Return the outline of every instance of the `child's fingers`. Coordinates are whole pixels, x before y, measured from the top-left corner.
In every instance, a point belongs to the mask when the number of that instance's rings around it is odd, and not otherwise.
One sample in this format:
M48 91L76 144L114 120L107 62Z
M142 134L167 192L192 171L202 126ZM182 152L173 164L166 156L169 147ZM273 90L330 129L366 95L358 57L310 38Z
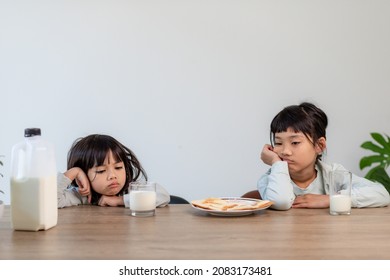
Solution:
M78 190L81 195L84 196L90 196L90 191L89 185L88 183L84 183L80 180L76 179L76 182L79 188ZM88 197L90 203L90 197L89 198Z

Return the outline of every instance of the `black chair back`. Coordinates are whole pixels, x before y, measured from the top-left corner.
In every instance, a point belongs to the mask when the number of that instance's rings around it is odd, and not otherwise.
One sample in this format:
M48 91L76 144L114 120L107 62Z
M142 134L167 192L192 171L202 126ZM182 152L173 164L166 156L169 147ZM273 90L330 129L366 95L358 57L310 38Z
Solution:
M185 199L181 197L173 195L170 195L170 200L169 204L189 204L189 202Z

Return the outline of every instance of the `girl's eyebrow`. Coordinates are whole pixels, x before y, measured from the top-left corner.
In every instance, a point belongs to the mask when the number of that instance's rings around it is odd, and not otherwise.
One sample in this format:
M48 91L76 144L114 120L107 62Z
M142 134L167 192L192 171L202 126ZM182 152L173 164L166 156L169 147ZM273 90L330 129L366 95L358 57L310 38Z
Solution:
M297 134L289 136L289 138L301 138L305 136L301 134Z

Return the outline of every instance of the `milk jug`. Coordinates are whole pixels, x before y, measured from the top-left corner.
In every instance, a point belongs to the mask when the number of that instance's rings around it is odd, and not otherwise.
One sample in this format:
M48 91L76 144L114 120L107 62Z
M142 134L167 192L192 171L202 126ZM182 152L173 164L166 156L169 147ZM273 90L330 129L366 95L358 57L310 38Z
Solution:
M58 214L57 203L57 193L56 164L54 150L52 145L41 137L41 130L38 128L25 128L25 140L13 146L11 157L11 173L10 177L11 197L11 210L12 222L14 230L22 230L31 231L46 230L54 227L57 223Z

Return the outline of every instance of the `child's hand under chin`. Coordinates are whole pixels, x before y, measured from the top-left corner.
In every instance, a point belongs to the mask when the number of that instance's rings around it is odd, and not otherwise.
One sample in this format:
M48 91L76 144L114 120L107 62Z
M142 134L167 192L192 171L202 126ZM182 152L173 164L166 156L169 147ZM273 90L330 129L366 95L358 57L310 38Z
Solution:
M261 154L261 160L266 164L271 166L274 163L278 161L281 161L281 158L273 151L273 147L271 145L267 144L263 147Z

